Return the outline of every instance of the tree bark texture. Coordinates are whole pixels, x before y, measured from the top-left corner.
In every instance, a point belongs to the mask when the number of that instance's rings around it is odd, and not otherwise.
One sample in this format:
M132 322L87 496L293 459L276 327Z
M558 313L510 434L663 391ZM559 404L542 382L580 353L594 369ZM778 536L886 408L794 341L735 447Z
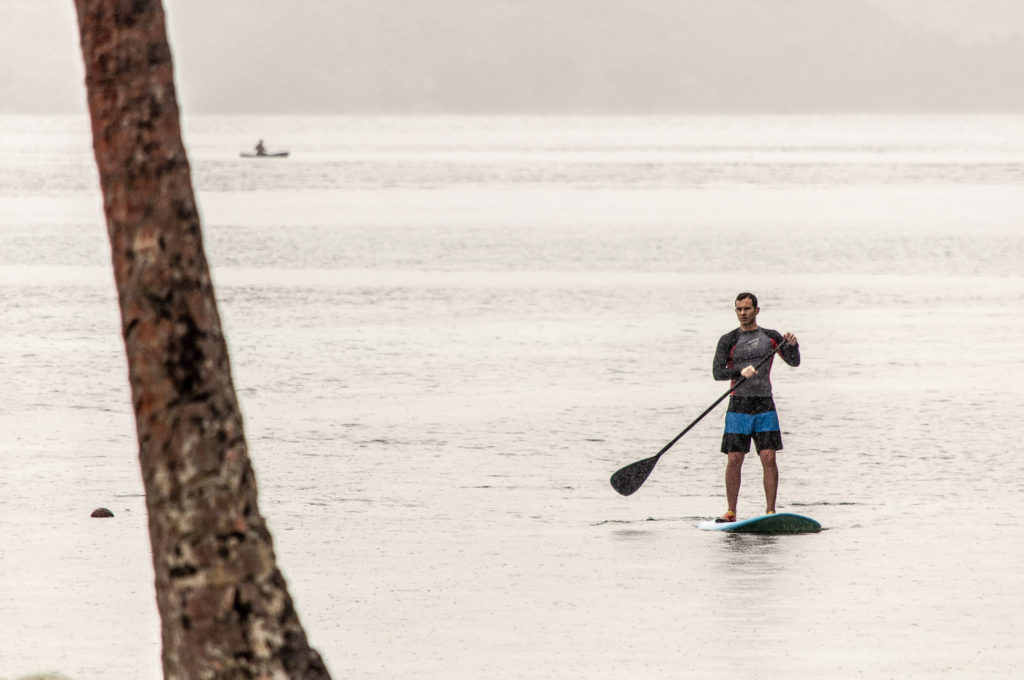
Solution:
M162 623L162 663L167 680L256 678L269 680L330 678L319 654L310 647L276 562L270 533L258 509L256 484L248 453L211 280L181 132L161 0L76 0L96 161L100 178L122 321L149 521L158 607Z

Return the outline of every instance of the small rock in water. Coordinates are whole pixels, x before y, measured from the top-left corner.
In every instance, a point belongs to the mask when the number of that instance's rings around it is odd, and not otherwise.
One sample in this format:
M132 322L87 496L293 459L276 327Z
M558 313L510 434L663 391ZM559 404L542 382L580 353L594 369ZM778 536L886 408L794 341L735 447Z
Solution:
M100 507L96 509L91 513L91 517L96 518L110 518L115 516L109 509Z

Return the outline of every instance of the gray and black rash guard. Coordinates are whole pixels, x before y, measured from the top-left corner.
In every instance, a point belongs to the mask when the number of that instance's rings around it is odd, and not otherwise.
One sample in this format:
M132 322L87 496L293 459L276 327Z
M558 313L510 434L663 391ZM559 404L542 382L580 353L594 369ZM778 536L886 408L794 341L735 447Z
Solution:
M775 330L760 328L747 332L737 328L720 337L713 362L713 375L716 380L739 380L742 369L750 365L756 365L784 342L782 335ZM758 373L744 381L734 391L733 396L752 397L772 397L772 387L770 379L770 371L774 360L770 360L767 364L759 369ZM787 364L795 367L800 364L799 346L786 345L778 353Z

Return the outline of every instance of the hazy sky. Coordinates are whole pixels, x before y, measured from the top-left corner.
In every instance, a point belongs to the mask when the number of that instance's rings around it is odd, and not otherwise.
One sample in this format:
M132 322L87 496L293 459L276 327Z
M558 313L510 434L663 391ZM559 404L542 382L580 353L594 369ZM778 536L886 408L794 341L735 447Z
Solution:
M178 95L184 109L191 112L553 112L998 110L1024 112L1024 0L164 0L175 60ZM73 0L0 0L0 111L33 112L84 112L83 70L78 45Z

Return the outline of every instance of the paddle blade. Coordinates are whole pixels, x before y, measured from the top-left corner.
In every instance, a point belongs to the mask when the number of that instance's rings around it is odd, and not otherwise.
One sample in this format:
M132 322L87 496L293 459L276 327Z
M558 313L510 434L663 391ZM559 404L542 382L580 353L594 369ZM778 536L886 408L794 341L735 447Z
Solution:
M610 479L611 486L621 495L629 496L641 487L653 470L659 459L661 454L632 463L615 472Z

